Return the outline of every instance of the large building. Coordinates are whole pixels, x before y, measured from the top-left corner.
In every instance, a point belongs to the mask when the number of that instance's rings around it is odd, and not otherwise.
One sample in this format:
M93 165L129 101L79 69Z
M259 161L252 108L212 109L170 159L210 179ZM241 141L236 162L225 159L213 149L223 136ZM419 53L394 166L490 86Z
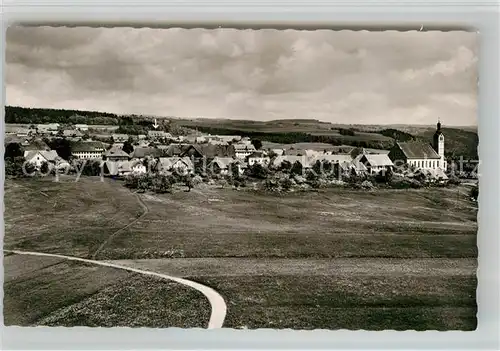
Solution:
M392 149L390 150L389 155L390 158L396 167L406 164L412 166L416 169L422 169L426 170L439 169L446 172L447 164L444 155L444 136L441 130L441 124L438 120L436 132L434 134L432 144L423 142L412 141L408 142L396 142Z
M78 142L72 145L72 153L73 157L81 159L101 159L105 151L104 145L100 142L94 141L84 141L82 142Z

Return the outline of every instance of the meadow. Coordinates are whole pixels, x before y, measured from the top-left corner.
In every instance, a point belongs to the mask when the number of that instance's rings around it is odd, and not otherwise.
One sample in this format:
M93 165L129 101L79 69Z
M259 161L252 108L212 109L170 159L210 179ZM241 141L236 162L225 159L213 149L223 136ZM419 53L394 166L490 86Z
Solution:
M79 182L67 178L57 183L49 180L5 181L5 248L64 254L88 258L97 253L96 259L118 261L127 265L188 278L212 287L225 298L228 308L225 327L238 328L359 329L474 330L476 325L476 261L477 207L469 201L467 187L402 190L380 189L373 191L338 189L322 189L317 192L297 192L279 195L246 190L201 188L161 195L139 194L147 209L140 205L137 198L119 182L107 179L103 183L97 178L81 178ZM86 309L72 299L53 307L45 306L44 323L59 323L73 325L81 321L95 325L118 323L75 312ZM73 285L56 277L71 275L67 267L55 265L40 272L48 283L45 294L63 284L67 292ZM21 312L19 292L27 287L6 284L6 320L16 320ZM129 293L141 294L147 285L153 293L162 289L158 282L151 285L136 280L140 277L117 276L118 282L129 281L134 288ZM107 308L126 311L124 299L96 298L89 303L100 305L102 315ZM133 320L125 318L119 323L148 326L158 325L154 316L144 315ZM181 326L194 319L192 309L181 314L173 300L174 321ZM80 284L104 274L95 269L95 274L77 274L79 267L74 267ZM116 294L114 287L96 286L92 294ZM201 303L192 296L189 300L194 307ZM23 302L38 297L25 294ZM12 316L8 305L18 306ZM206 309L200 308L201 315L206 315ZM117 231L131 223L125 230Z

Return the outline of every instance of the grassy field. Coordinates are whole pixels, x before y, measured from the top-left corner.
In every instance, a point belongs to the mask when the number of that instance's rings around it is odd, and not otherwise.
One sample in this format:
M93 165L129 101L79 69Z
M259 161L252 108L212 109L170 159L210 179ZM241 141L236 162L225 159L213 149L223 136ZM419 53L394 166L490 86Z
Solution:
M59 326L98 326L102 327L123 326L164 327L205 327L210 315L210 305L202 294L178 284L154 278L147 277L117 269L79 263L52 258L15 255L9 255L4 258L5 275L4 292L4 325L29 326L36 325Z
M201 189L164 195L140 195L150 212L108 242L96 258L123 261L129 265L192 279L213 287L226 299L228 307L227 327L244 328L409 329L450 329L473 330L476 325L476 208L468 199L466 188L436 188L415 190L380 190L373 192L337 189L279 195L224 189ZM143 212L135 196L118 183L85 179L79 183L41 181L18 184L7 180L5 202L6 248L19 248L87 257L115 231L136 219ZM107 323L90 316L82 317L74 312L89 306L84 304L52 315L43 322L88 323ZM100 297L96 297L88 303L99 305ZM113 288L103 289L103 294L113 294ZM127 319L124 323L139 324Z

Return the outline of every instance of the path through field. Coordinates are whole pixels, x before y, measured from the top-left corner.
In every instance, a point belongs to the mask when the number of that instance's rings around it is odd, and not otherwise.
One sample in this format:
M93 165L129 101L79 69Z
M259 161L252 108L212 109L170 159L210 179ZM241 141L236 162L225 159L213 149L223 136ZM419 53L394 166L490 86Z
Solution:
M107 267L120 269L145 275L158 277L164 279L173 281L195 289L202 293L208 300L211 306L211 314L207 329L221 328L225 319L227 308L224 299L216 291L211 288L201 284L188 280L163 274L143 270L115 264L107 262L62 255L36 252L13 250L4 250L5 252L23 255L27 255L51 257L93 264Z
M136 196L139 204L143 210L143 213L138 217L134 220L122 228L121 228L110 235L99 247L94 253L91 258L95 260L97 256L108 243L120 233L126 230L126 229L130 227L140 220L148 214L149 210L146 204L144 203L139 194L135 193Z

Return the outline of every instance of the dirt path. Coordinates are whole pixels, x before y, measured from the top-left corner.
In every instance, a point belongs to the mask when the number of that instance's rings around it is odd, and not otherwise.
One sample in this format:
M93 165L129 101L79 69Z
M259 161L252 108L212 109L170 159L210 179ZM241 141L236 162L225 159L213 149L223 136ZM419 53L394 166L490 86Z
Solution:
M50 257L59 258L73 261L77 261L92 264L124 270L150 276L153 276L168 280L174 281L178 283L195 289L203 294L208 300L211 306L211 314L207 329L221 328L223 324L227 311L227 307L223 297L210 287L188 280L163 274L153 272L107 262L62 255L36 252L12 250L4 250L4 252L22 255L26 255Z
M131 222L124 227L111 234L98 248L94 253L92 256L92 259L95 260L97 256L108 243L119 234L123 231L131 226L141 219L146 215L149 213L149 209L143 201L139 194L135 193L135 197L136 196L139 203L143 210L143 212L141 215Z

